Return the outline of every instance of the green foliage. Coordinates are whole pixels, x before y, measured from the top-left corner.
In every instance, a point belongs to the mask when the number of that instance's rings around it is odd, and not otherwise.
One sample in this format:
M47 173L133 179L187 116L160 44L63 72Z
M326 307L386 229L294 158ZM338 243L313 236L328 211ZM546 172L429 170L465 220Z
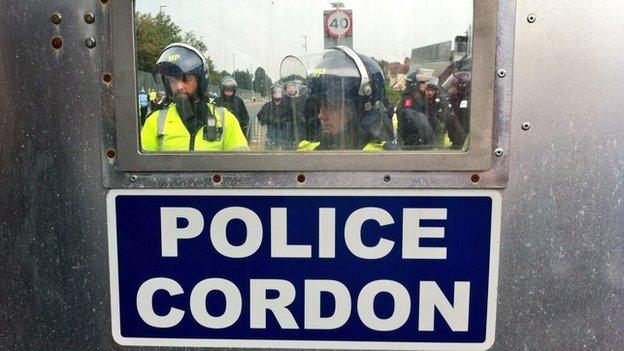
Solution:
M262 67L258 67L254 73L253 82L253 89L256 93L260 93L263 98L269 95L269 91L273 83L270 77L268 77L265 71Z
M154 16L148 13L146 14L137 12L136 16L137 30L137 68L143 71L154 72L155 65L163 50L168 45L175 42L182 42L190 45L205 53L207 49L206 45L196 37L193 32L182 32L179 26L172 21L170 16L162 12ZM218 76L213 62L209 57L207 57L209 74L211 78ZM220 78L217 78L220 83Z
M162 12L155 15L137 12L136 15L137 30L136 34L137 42L137 66L138 70L150 72L154 72L155 65L162 52L167 45L176 42L182 42L190 45L196 48L206 56L209 75L209 84L219 85L223 77L233 75L241 89L253 89L265 95L272 82L266 75L263 68L259 67L256 72L260 70L264 76L263 83L255 83L256 75L252 75L249 71L242 71L236 70L233 74L223 70L219 71L210 57L206 54L208 49L204 43L192 32L183 32L179 26L172 21L170 16ZM257 84L261 89L256 89Z
M396 106L396 105L400 100L400 93L396 91L390 86L389 81L386 81L385 84L386 95L390 103Z
M170 17L162 12L154 16L148 14L136 13L137 33L136 32L137 41L137 69L149 72L153 72L156 63L163 49L168 45L174 42L179 42L183 40L180 34L181 30L176 24L172 22Z
M237 84L240 89L245 89L252 90L252 77L251 73L247 70L243 71L237 70L234 73L234 79L236 80Z

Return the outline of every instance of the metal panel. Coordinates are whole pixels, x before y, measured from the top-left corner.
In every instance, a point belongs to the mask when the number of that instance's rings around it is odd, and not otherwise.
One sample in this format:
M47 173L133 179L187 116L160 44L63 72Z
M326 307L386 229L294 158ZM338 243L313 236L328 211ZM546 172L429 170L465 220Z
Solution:
M624 218L623 183L624 155L622 148L624 99L619 96L624 75L620 65L624 38L621 25L624 9L619 1L584 2L523 0L499 3L498 46L509 49L497 51L497 67L507 69L507 77L496 80L495 99L505 100L494 108L502 123L495 126L493 134L500 135L505 155L492 162L510 162L510 179L503 195L497 336L492 350L586 349L619 350L624 343ZM101 77L112 65L109 36L110 6L95 0L62 0L54 1L4 1L0 15L0 79L6 84L0 85L0 163L0 250L0 278L3 290L0 299L0 348L22 350L60 349L81 350L132 349L115 345L111 335L105 212L105 190L100 184L133 187L350 187L354 178L361 187L470 187L470 172L370 172L306 173L306 183L297 183L297 172L265 173L248 178L246 173L224 173L220 185L213 184L209 174L189 173L174 181L160 175L110 172L104 149L114 140L114 102L111 86L102 83ZM507 106L511 100L510 82L514 20L516 27L512 116ZM500 173L482 172L481 183L499 185ZM56 34L65 41L61 50L55 51L49 43ZM95 13L96 22L90 26L82 19L87 10ZM55 27L49 19L56 10L62 14L62 23ZM86 49L85 39L93 35L98 43L94 49ZM528 132L521 129L522 122L531 122ZM511 145L505 142L508 129L510 125ZM535 14L534 24L527 21L528 15ZM383 180L386 173L392 176L388 183ZM113 82L126 79L115 75Z
M624 105L621 86L624 76L621 66L623 42L621 19L624 15L624 7L620 1L587 2L523 0L518 2L514 68L511 167L509 186L504 193L499 300L496 350L553 350L621 350L624 343L624 155L623 149L624 123L622 116ZM527 132L520 127L525 122L532 124Z

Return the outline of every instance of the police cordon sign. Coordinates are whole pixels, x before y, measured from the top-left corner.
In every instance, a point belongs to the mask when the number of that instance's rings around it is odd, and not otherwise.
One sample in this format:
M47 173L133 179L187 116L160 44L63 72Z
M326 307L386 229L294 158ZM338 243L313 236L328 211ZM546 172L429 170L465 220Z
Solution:
M113 338L121 345L269 348L438 350L485 350L494 343L501 202L498 192L486 190L425 191L401 190L111 190L107 197L112 324Z

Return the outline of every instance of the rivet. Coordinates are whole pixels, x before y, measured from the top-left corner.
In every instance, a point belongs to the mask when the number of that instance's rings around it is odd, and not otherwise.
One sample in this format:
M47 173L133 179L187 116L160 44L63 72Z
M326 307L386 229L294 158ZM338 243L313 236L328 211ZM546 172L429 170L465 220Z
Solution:
M114 158L116 155L116 151L113 149L108 149L106 152L106 156L110 159Z
M497 72L498 77L502 78L506 76L506 70L502 69L499 69Z
M136 182L138 180L138 176L134 174L133 174L131 175L130 175L128 179L129 179L130 182Z
M480 176L477 174L473 174L471 177L471 181L474 183L478 183L480 180Z
M60 49L62 47L63 43L62 39L59 37L54 37L51 42L51 45L56 49Z
M494 154L498 157L499 157L503 156L504 152L505 151L501 148L498 148L494 150Z
M112 80L112 75L109 73L105 73L104 75L103 73L102 80L106 83L110 83Z
M89 48L91 49L95 47L96 45L96 43L95 38L91 37L90 37L85 40L85 45Z
M62 22L62 17L60 13L56 12L51 16L51 20L53 24L58 25Z
M93 13L89 12L88 12L84 15L84 19L86 23L91 24L95 22L95 17Z
M534 14L529 14L527 17L528 24L529 23L534 23L536 20L536 15Z
M300 183L304 183L306 180L306 176L303 174L299 174L297 177L297 181Z
M384 179L385 182L390 182L391 180L391 176L389 175L385 175L383 179Z
M524 131L528 131L531 127L531 124L528 122L524 122L521 127Z

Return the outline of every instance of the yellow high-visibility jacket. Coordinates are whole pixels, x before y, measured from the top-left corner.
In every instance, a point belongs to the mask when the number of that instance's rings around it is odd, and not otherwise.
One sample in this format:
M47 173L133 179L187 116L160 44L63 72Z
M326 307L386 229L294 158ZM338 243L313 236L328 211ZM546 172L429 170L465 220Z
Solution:
M298 145L297 151L312 151L316 150L319 146L321 142L315 142L304 140L302 140ZM366 144L362 150L365 151L380 151L384 150L384 146L385 142L373 141Z
M147 119L141 131L141 146L143 151L154 152L162 151L167 152L204 151L248 151L249 149L247 141L235 116L225 108L217 108L212 104L208 104L209 110L216 118L218 128L223 128L219 139L212 141L204 140L204 127L198 130L195 136L193 144L190 143L190 134L178 114L174 104L170 104L166 109L153 112Z

